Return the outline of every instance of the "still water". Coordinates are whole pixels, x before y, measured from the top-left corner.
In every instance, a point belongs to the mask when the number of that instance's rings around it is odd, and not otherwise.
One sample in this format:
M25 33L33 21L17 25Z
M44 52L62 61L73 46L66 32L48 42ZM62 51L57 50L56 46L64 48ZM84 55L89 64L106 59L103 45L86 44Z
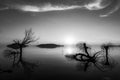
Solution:
M87 71L84 71L83 67L81 67L79 62L74 60L67 59L65 56L65 55L70 54L72 54L72 51L74 52L78 50L74 49L76 50L72 50L74 48L73 46L70 50L70 47L66 47L51 49L46 49L34 47L30 47L24 48L23 53L23 59L27 62L31 62L27 64L25 65L27 66L20 66L16 68L13 68L12 65L12 59L5 58L3 53L6 48L7 47L1 47L0 52L0 70L12 69L14 71L11 73L2 73L2 70L0 73L0 80L9 80L18 79L27 80L44 79L62 79L79 80L120 80L120 75L119 77L120 71L120 48L114 48L110 49L109 55L110 55L112 60L113 60L115 64L114 63L113 67L106 71L102 71L97 68L92 64L88 67ZM29 66L33 66L30 63L33 63L37 65L31 72L29 68ZM101 50L97 47L93 47L93 52L99 50Z

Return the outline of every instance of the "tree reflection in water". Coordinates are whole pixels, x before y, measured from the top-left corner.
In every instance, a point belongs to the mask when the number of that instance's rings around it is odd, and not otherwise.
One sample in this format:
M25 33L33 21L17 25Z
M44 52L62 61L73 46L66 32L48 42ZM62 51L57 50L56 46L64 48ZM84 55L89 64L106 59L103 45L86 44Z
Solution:
M8 59L12 60L12 68L14 69L18 68L16 69L21 69L22 67L23 72L28 75L32 75L31 74L38 65L36 64L38 63L35 63L29 62L24 59L21 57L20 58L20 54L19 50L15 49L17 50L13 49L7 49L3 52L5 53L3 54L5 58L10 58Z
M9 45L7 45L8 49L4 50L3 54L5 58L9 58L11 62L12 59L12 66L13 70L17 68L17 69L21 69L22 68L24 72L25 73L29 75L33 72L35 67L37 67L37 64L35 63L29 62L31 61L28 62L27 60L23 59L23 50L24 48L29 46L30 44L31 43L32 43L38 40L39 39L36 39L33 32L32 33L32 29L28 29L30 30L25 30L25 35L23 39L21 40L17 39L19 40L13 40L13 43Z
M104 52L106 51L100 50L102 51L95 52L91 54L91 48L86 45L86 43L84 43L82 44L80 45L80 47L79 47L82 52L70 55L65 55L66 58L72 60L77 61L77 66L76 67L78 70L89 71L87 70L91 68L89 67L94 67L100 70L101 71L108 71L112 69L116 64L116 63L112 58L111 56L110 58L107 52L107 56L103 54L106 54ZM108 65L104 64L107 63L106 62L110 64ZM82 49L81 46L82 45Z

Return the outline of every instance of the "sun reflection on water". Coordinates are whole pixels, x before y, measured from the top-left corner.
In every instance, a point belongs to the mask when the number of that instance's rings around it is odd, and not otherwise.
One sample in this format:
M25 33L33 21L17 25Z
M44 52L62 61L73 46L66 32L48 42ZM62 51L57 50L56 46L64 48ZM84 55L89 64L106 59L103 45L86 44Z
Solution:
M74 46L68 46L66 47L65 47L63 51L64 52L64 56L65 55L75 54L77 50Z
M68 54L72 54L74 51L74 49L72 47L68 47L67 49L66 47L66 51Z

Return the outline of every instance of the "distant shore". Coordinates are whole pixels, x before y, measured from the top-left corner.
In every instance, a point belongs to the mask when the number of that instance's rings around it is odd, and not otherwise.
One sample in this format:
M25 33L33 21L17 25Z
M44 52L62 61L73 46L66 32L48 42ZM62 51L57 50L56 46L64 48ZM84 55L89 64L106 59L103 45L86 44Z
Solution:
M36 45L37 47L42 48L53 48L64 47L64 45L55 44L51 43L47 43L49 44L42 44Z

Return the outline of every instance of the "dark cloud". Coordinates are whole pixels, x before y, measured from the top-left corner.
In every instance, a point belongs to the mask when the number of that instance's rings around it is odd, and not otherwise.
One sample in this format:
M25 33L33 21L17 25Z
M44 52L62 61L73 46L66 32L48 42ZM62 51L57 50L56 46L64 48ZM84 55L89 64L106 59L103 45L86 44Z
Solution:
M32 5L43 4L50 3L54 5L65 4L63 5L68 5L73 4L80 3L80 4L86 1L87 0L0 0L1 3L6 4L19 4L23 5L21 4Z
M5 5L3 4L2 4L0 4L0 10L4 10L9 8Z
M85 9L93 11L91 10L97 10L95 11L105 9L108 7L111 7L111 9L107 12L104 14L100 15L100 17L105 17L117 11L120 7L118 3L119 3L119 0L0 0L0 3L3 3L1 4L0 5L3 7L0 7L0 10L13 9L20 10L26 12L43 12L52 11L63 10L74 9L78 8L76 9ZM117 5L116 3L117 1Z
M111 4L106 8L104 14L101 14L100 17L107 17L112 14L116 12L120 9L120 1L118 0L111 0Z

